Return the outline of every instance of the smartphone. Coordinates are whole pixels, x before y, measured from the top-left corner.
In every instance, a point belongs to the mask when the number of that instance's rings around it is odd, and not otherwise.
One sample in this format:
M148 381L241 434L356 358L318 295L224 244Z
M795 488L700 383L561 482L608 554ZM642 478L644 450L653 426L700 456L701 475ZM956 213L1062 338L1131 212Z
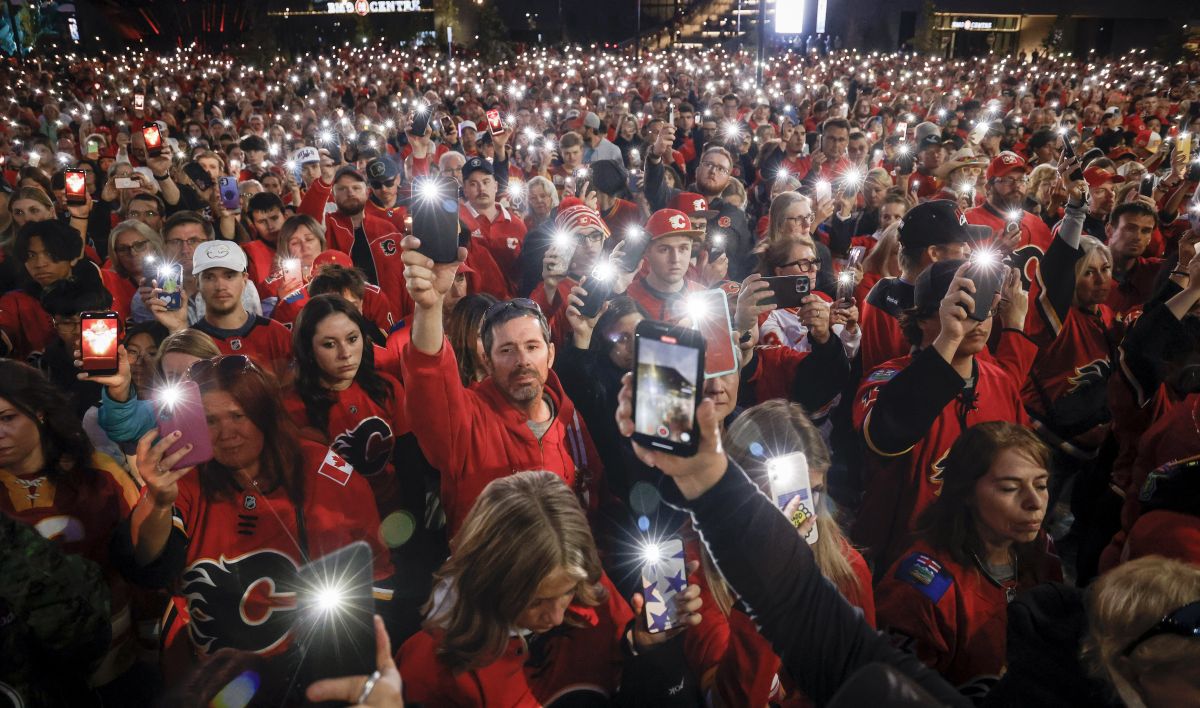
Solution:
M432 118L432 111L428 105L419 105L415 111L410 132L418 136L423 136L428 132L430 122Z
M727 254L727 239L724 233L715 232L708 235L705 246L707 253L709 262L711 263L723 255Z
M675 107L674 103L670 103L669 108L668 125L673 128L675 125Z
M705 347L705 378L711 378L728 374L737 370L736 344L732 335L733 326L726 293L719 288L690 294L686 301L686 313L681 313L681 317L687 317L693 328L699 330L704 339Z
M98 154L100 150L100 141L94 138L86 141L86 154L92 155L93 154Z
M494 136L505 134L506 130L500 115L499 109L491 109L486 112L489 132Z
M447 177L422 177L413 189L414 195L409 206L409 211L412 216L412 233L420 239L420 245L417 250L437 263L455 263L458 259L459 235L459 208L457 198L457 183Z
M1139 188L1139 193L1141 196L1152 197L1155 189L1155 178L1151 175L1148 174L1142 178Z
M901 140L906 139L908 123L903 121L896 124L896 134L901 136Z
M142 185L137 180L130 178L123 178L119 177L115 179L115 185L117 189L135 189L140 187Z
M695 454L699 443L699 426L695 411L701 401L705 353L705 340L698 330L669 325L662 322L645 320L638 324L635 334L635 359L633 400L634 418L633 440L641 445L673 455L687 457Z
M791 276L776 276L763 278L764 281L769 283L773 295L760 301L761 305L775 304L780 308L791 308L800 306L802 299L812 291L809 276L799 275Z
M178 310L182 306L183 268L181 264L175 263L170 263L159 266L157 281L163 293L160 297L166 304L166 309L173 311Z
M374 624L375 605L373 597L373 556L370 546L364 541L356 541L302 566L297 572L296 603L297 610L293 632L301 658L295 683L301 690L317 680L353 675L370 675L376 668L376 644ZM317 705L345 705L332 703L323 703Z
M584 277L580 285L586 292L582 305L579 309L580 314L584 317L589 319L596 316L605 302L612 296L613 278L614 274L612 268L605 263L596 267L590 275Z
M1007 273L1007 267L998 262L988 262L986 263L972 263L965 273L975 285L976 291L973 297L975 303L973 310L968 312L968 318L981 322L986 320L991 314L991 305L996 296L1000 291Z
M80 347L83 372L93 375L110 375L118 373L118 347L120 343L120 322L118 314L113 311L101 311L97 312L84 312L80 314L81 336Z
M639 169L632 169L628 171L627 186L628 191L632 194L638 194L640 190L640 182L642 178L642 171Z
M302 281L301 262L298 258L286 258L281 261L280 267L284 279L291 281Z
M143 138L148 156L155 157L160 156L163 151L163 137L160 132L158 123L150 122L144 124L142 130Z
M1190 134L1182 134L1176 141L1176 149L1179 154L1183 155L1183 161L1188 163L1191 159L1192 151L1192 143L1194 139Z
M222 175L218 180L219 196L223 207L230 212L239 212L241 206L238 185L236 177Z
M145 99L144 95L139 93L134 95L134 109L139 111L144 110L145 103Z
M73 169L69 169L65 171L65 196L67 205L82 205L87 203L87 198L86 175L82 170Z
M781 511L795 498L799 498L798 521L800 526L816 515L815 497L811 488L809 470L805 453L797 452L771 458L766 464L771 499ZM810 529L805 536L805 540L811 545L816 543L819 537L816 524L812 524Z
M855 246L850 249L845 266L839 275L836 296L837 301L849 301L853 296L856 285L853 274L856 266L860 264L865 254L866 249L862 246ZM850 277L842 277L848 275Z
M687 588L686 562L683 544L680 539L669 539L658 543L647 544L642 550L642 585L647 628L650 633L665 632L679 625L680 619L675 600L676 596Z
M455 123L451 117L447 115L443 115L440 120L441 130L444 135L454 135L456 131Z
M157 391L155 398L159 437L165 437L175 432L181 432L181 437L167 454L172 453L188 443L193 447L176 465L176 470L198 465L213 459L212 443L208 428L207 419L198 385L190 380L167 383Z
M638 271L643 257L650 240L647 234L639 228L633 227L626 234L622 242L623 252L617 266L629 274Z
M1062 154L1065 161L1073 160L1076 156L1076 153L1068 135L1062 136L1063 144L1063 149ZM1074 182L1083 179L1083 168L1081 166L1069 175L1069 179Z
M184 172L197 188L203 191L209 189L213 186L213 181L211 175L198 163L193 161L184 165Z
M816 182L814 186L814 199L819 202L824 200L828 200L832 198L832 185L827 180L821 179Z

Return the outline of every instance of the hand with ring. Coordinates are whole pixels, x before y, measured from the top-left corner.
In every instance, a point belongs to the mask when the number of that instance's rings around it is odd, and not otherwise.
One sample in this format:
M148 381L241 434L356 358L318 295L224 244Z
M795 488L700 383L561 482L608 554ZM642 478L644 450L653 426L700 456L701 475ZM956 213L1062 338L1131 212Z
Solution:
M403 702L400 675L393 658L390 642L382 618L376 614L374 620L377 670L369 676L353 676L325 679L312 684L306 690L306 697L312 702L337 701L349 703L355 708L403 708Z

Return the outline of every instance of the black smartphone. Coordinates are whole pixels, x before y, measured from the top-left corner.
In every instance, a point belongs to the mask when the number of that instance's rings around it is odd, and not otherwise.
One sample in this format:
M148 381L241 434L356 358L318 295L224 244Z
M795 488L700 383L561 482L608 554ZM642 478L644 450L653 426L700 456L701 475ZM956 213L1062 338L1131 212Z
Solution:
M297 612L293 632L302 658L298 667L296 685L304 688L319 679L372 674L376 669L373 584L373 556L370 546L365 541L356 541L305 565L298 570L296 592ZM332 703L318 705L342 705Z
M69 205L83 205L87 203L87 198L86 175L82 170L72 169L67 169L64 176L65 194L66 203Z
M412 219L412 232L420 241L420 246L417 250L437 263L455 263L458 259L459 233L459 208L457 198L457 183L443 176L421 178L414 186L409 209Z
M211 188L214 183L210 174L198 163L193 161L184 165L184 172L197 188L201 190L206 190Z
M964 274L975 284L976 291L973 296L974 304L973 310L968 312L968 318L981 322L986 320L991 314L991 306L993 301L1002 288L1008 269L1004 264L995 259L990 259L980 262L973 262Z
M1139 188L1139 193L1141 196L1152 197L1155 189L1155 176L1147 174L1142 179Z
M112 375L118 373L118 347L120 343L120 322L118 314L113 311L82 312L80 318L81 334L80 347L83 372L93 375Z
M1062 135L1063 147L1062 156L1065 161L1069 161L1075 158L1076 154L1068 134ZM1073 182L1079 181L1083 179L1083 170L1082 166L1075 170L1069 175L1069 179Z
M622 255L618 262L618 267L628 273L632 273L638 271L643 257L650 240L648 235L641 228L633 227L626 233L622 243Z
M790 276L776 276L763 278L762 281L769 283L772 293L771 297L763 299L759 304L764 305L776 304L779 308L790 308L800 306L802 299L811 292L811 284L809 276L798 275Z
M636 327L633 405L634 431L632 437L634 441L646 447L674 455L688 457L697 452L699 441L699 427L696 410L702 399L705 344L702 334L697 330L668 325L662 322L644 320Z
M582 305L579 309L581 315L589 319L597 315L605 302L611 298L613 285L614 274L612 267L605 264L596 267L590 275L584 277L580 285L586 292Z
M417 107L415 111L410 132L417 136L424 136L428 131L430 122L432 118L432 111L429 106L422 104Z
M708 261L711 263L727 253L727 243L725 234L717 232L708 234L705 246L708 256Z
M146 150L148 156L154 157L161 156L163 149L163 143L164 139L160 131L158 124L154 122L148 122L143 125L142 132Z

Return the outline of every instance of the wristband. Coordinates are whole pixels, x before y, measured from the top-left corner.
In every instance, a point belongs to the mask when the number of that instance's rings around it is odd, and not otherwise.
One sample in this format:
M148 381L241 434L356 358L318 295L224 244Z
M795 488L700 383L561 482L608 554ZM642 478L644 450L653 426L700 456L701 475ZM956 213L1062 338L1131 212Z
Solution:
M1186 271L1177 270L1173 270L1170 274L1172 276L1176 276L1176 275L1190 278L1190 273Z
M165 181L171 179L171 177L169 173L160 176L156 174L154 176L155 180L160 182Z

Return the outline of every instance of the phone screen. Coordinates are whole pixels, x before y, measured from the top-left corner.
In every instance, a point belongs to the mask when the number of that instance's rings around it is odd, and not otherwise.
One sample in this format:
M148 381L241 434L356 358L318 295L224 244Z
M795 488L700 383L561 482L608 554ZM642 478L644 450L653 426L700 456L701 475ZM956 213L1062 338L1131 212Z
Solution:
M638 326L635 342L635 380L634 437L639 442L670 453L690 455L697 448L698 436L695 413L702 389L700 378L703 370L704 344L698 332L654 322L643 321Z
M147 154L150 156L158 156L162 154L163 147L163 137L156 123L146 123L143 127L142 132Z
M86 143L86 152L90 155L99 153L100 149L100 141L95 139L89 139Z
M134 94L134 110L143 110L145 102L143 94Z
M163 291L161 298L165 302L168 310L178 310L182 305L183 269L182 264L164 264L159 268L158 277L159 288Z
M503 134L506 130L502 121L499 110L495 109L491 109L486 112L489 130L493 136Z
M799 505L795 512L798 527L803 528L804 524L816 515L815 496L810 483L809 468L806 455L802 452L795 452L772 458L766 462L770 495L777 508L783 510L797 498ZM806 541L811 545L819 539L816 524L811 524L805 536Z
M86 312L81 315L81 337L82 371L91 374L115 374L118 369L118 352L120 323L116 312L108 311L106 312Z
M65 195L67 203L79 205L85 204L87 200L86 175L82 170L70 169L65 171Z
M678 626L680 620L675 599L677 594L687 588L686 561L683 545L681 539L669 539L656 544L647 544L643 549L642 585L645 607L647 628L650 633L664 632Z
M455 132L455 125L453 119L448 116L442 116L440 120L443 135L453 135Z

